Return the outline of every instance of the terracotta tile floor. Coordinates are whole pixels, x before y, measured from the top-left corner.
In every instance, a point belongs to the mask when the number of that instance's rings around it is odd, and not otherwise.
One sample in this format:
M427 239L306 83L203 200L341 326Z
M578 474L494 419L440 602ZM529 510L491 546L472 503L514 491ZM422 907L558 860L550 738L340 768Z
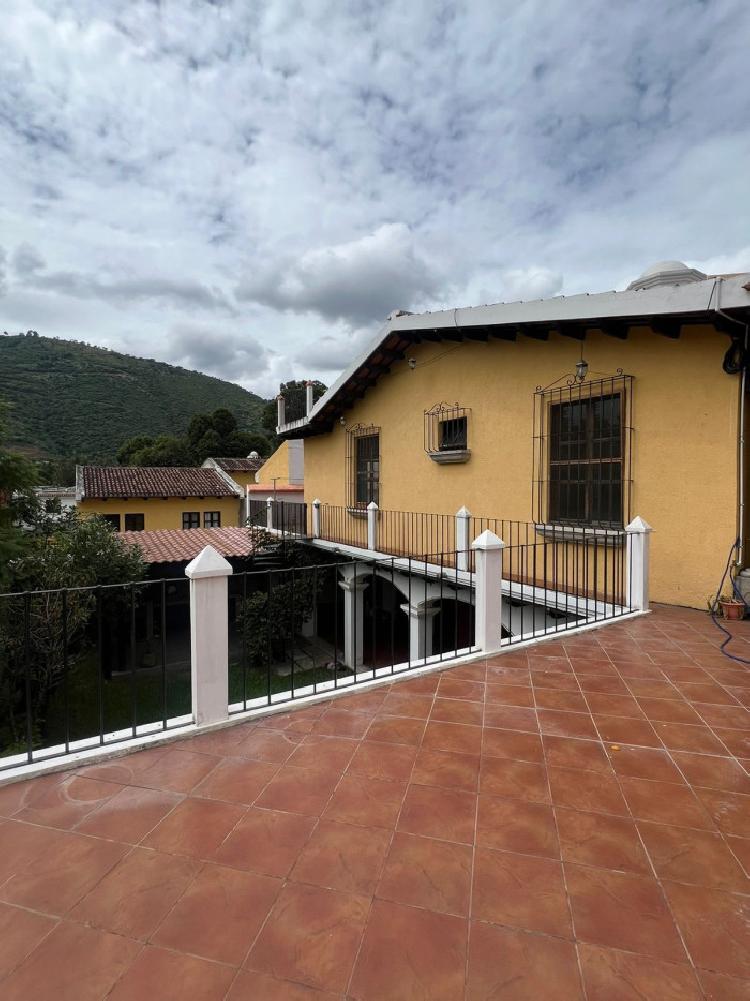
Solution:
M701 612L660 608L648 617L387 686L70 772L0 788L0 996L5 1001L143 1001L332 1001L574 1001L737 1001L750 993L750 670L718 653L719 633ZM750 624L741 623L732 648L750 659Z

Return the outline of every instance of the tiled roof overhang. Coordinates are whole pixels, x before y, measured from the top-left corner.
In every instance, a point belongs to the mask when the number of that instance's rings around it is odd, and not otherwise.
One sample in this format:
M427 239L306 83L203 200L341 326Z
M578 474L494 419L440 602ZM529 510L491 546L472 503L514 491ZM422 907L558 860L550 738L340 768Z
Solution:
M742 328L716 311L719 290L722 312L743 324L750 320L750 295L745 287L749 277L745 274L719 281L715 279L650 289L580 295L528 302L490 305L395 317L386 324L375 340L318 401L308 417L284 427L279 433L286 438L306 437L330 431L336 421L397 361L403 359L411 346L424 342L448 342L500 340L514 341L520 336L545 341L554 333L582 341L588 332L599 331L610 337L626 339L632 327L649 327L658 335L676 339L686 325L711 323L722 335L737 336Z

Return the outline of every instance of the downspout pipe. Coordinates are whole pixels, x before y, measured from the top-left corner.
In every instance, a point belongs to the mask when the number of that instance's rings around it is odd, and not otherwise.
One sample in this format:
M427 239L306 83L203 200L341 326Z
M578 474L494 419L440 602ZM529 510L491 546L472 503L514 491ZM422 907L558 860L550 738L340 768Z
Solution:
M738 543L737 562L741 567L744 563L745 495L746 490L745 479L745 414L746 396L747 362L749 343L749 325L731 316L722 310L720 304L721 300L722 276L716 276L709 302L709 308L715 292L716 300L713 310L722 318L743 328L744 333L742 363L740 385L739 425L738 442L738 514L737 535Z

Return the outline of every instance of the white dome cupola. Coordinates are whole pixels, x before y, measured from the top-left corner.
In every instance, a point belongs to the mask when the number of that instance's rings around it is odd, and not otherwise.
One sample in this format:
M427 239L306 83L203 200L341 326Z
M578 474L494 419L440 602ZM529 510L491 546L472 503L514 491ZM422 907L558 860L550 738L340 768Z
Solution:
M660 286L685 284L705 280L707 275L677 260L669 260L655 263L647 268L642 274L628 285L627 290L644 290Z

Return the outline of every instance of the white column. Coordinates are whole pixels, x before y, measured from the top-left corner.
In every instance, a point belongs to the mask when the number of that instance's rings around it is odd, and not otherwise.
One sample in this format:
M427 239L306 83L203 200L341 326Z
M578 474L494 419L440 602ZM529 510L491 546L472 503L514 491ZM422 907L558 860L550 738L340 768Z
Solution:
M404 604L400 607L409 617L409 659L412 664L429 658L433 652L433 634L432 621L439 611L439 606L422 605L418 606Z
M266 527L268 531L272 531L274 526L273 525L273 506L274 502L273 497L269 496L266 501Z
M339 584L345 595L344 610L344 630L345 634L344 649L344 661L347 666L355 671L363 665L364 611L363 592L369 584L368 580L354 577L349 567L349 571Z
M306 395L306 415L309 415L313 407L313 385L312 381L307 381L305 385Z
M378 522L378 505L372 500L367 507L367 525L368 549L373 550L377 550Z
M627 544L626 576L624 601L631 609L644 611L649 609L649 557L651 526L637 515L626 528Z
M318 498L312 501L312 538L321 538L321 502Z
M457 556L457 569L463 571L469 570L469 555L470 541L469 537L470 531L470 511L463 505L455 515L455 533Z
M501 621L502 615L502 551L505 547L505 543L489 530L485 530L474 541L471 548L476 552L475 589L475 644L480 650L489 653L499 650L502 633Z
M231 565L210 546L206 546L198 556L187 565L185 572L190 581L191 673L192 708L193 718L197 724L214 723L228 718L228 576L233 573Z
M277 427L281 427L286 423L285 414L285 397L280 393L276 398L277 406Z

